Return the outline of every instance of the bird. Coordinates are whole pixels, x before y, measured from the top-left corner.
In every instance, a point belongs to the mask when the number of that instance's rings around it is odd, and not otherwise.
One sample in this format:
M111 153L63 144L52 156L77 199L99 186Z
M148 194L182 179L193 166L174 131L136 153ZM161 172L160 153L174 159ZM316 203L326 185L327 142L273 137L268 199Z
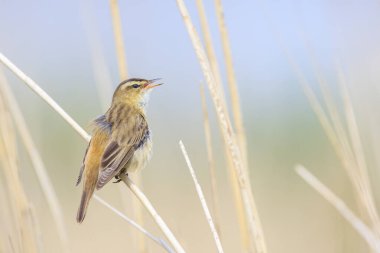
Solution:
M161 79L159 78L149 80L138 78L130 78L120 83L113 94L111 105L104 115L97 117L91 124L92 132L92 136L85 153L80 170L76 185L77 187L83 179L83 189L76 219L78 223L82 223L85 217L88 205L95 190L99 190L113 178L116 179L115 183L120 182L120 175L139 170L145 167L151 157L152 147L151 133L146 118L146 107L151 89L163 84L155 82Z

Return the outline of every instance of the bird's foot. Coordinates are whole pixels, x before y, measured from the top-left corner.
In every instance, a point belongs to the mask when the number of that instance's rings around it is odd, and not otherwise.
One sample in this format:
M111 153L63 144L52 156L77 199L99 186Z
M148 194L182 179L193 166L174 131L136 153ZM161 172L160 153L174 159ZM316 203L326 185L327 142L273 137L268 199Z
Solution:
M112 182L114 183L118 183L123 180L117 175L118 176L115 176L116 181Z
M112 183L119 183L121 180L122 182L122 180L119 175L116 175L115 178L117 180ZM125 174L128 178L128 173L126 173Z

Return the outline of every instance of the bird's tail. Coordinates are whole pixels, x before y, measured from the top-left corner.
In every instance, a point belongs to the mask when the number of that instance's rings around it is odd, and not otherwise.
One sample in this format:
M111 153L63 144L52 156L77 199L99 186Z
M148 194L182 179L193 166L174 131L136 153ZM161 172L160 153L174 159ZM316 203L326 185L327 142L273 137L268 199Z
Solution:
M83 191L81 199L79 208L78 210L76 219L78 223L82 223L85 217L88 205L91 198L93 194L94 190L95 187L89 187L91 188L85 187Z

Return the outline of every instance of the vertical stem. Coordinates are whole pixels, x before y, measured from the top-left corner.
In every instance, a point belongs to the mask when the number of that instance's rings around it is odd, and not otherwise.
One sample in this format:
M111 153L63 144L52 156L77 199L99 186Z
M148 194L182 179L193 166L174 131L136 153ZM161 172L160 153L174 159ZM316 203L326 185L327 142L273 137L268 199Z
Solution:
M211 188L212 204L214 213L214 217L216 229L221 236L220 223L220 217L218 195L217 183L215 165L213 153L210 124L209 119L204 89L201 83L200 89L201 99L202 103L204 128L205 134L207 152L208 162L209 169L210 173Z
M239 147L241 151L243 160L247 166L248 165L247 156L246 139L241 108L239 95L236 80L235 74L233 66L232 55L229 42L228 34L224 19L224 15L221 0L215 0L215 5L222 44L225 61L227 73L228 85L230 93L233 116L233 120L235 128L238 141ZM248 168L245 172L248 174Z
M110 5L114 35L118 65L121 80L123 80L127 79L128 74L127 73L127 65L125 55L125 49L123 41L122 30L121 20L120 13L118 5L118 0L110 0Z
M222 101L226 111L228 110L225 97L224 91L223 84L219 68L215 52L212 41L211 34L209 27L205 10L203 3L203 0L196 0L196 3L199 15L201 27L202 34L204 39L205 47L208 59L214 75Z

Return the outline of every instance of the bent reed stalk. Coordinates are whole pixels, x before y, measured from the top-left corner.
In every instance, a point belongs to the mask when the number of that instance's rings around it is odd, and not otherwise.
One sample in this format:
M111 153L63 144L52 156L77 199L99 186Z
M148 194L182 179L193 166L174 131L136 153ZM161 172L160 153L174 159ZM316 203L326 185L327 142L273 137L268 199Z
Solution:
M182 253L186 252L184 250L177 240L174 235L171 231L166 225L162 218L161 217L157 212L151 203L148 199L142 192L133 182L129 177L123 174L120 177L122 180L141 202L150 214L161 230L166 236L174 248L178 253Z
M153 235L137 223L115 208L108 203L104 200L95 194L94 197L99 203L103 205L109 209L114 213L126 221L138 230L149 238L151 239L160 246L162 246L166 251L170 253L174 253L174 252L164 240Z

